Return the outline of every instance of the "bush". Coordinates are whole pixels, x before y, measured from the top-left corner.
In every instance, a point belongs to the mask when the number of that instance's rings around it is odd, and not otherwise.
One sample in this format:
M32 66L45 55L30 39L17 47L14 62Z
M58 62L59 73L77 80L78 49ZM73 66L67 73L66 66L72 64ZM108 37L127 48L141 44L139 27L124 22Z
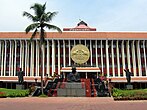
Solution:
M2 92L4 92L6 97L24 97L29 95L29 91L27 90L22 90L10 89L0 88L0 92L4 93Z
M6 97L6 93L4 92L0 92L0 98L2 98Z
M49 97L47 95L43 94L42 94L38 97Z
M114 88L113 90L113 94L111 95L115 98L113 99L120 100L130 100L143 99L147 99L147 89L143 89L133 90L123 90Z

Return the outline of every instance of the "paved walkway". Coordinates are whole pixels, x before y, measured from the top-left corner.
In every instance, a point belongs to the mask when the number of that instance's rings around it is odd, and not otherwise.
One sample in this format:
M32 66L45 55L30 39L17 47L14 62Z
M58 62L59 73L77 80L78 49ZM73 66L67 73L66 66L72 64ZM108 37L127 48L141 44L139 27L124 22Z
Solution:
M28 97L26 98L0 98L0 110L147 110L147 100L135 101L114 101L112 98L108 97L100 97L102 98L96 97L97 98L91 97L52 97L44 98L32 97Z

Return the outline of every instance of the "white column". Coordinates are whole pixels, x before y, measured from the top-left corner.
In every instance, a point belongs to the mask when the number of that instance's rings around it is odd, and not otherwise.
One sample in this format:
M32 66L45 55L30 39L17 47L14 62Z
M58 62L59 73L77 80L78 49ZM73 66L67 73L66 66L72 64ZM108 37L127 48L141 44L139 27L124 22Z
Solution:
M85 45L87 48L87 44L85 39ZM88 62L84 63L87 64L87 63Z
M60 76L60 43L58 39L58 73Z
M0 61L0 68L2 64L2 51L1 53L2 49L2 41L0 39L0 59L1 63ZM1 70L2 72L2 67ZM0 75L1 77L1 73Z
M127 46L126 44L127 48L127 57L128 69L131 70L130 59L130 50L129 39L127 42Z
M37 39L37 76L40 76L40 62L41 64L40 59L40 52L41 50L40 43Z
M11 57L12 55L11 63L12 61L11 66L11 76L14 76L15 72L14 74L14 48L15 44L13 40L13 43L11 40L12 44L11 42L12 46L12 50Z
M5 39L5 50L4 63L4 76L6 76L6 62L7 50L7 41Z
M75 38L74 40L74 47L76 45Z
M108 51L109 45L108 44L108 40L106 40L106 59L107 71L107 76L110 77L109 70L109 55Z
M18 67L22 68L22 44L21 40L19 41L20 45L20 66Z
M102 39L101 41L101 61L102 73L104 72L103 69L103 52L102 43Z
M35 63L36 61L35 66L36 76L39 76L38 67L38 44L37 40L35 40L36 44L36 52L35 53L36 59L33 60L36 60Z
M117 65L118 73L118 77L120 77L120 63L119 58L120 60L119 53L119 41L117 40L116 46L117 58Z
M34 50L35 46L34 48L35 44L34 46L35 41L31 42L33 43L32 48L32 76L34 76Z
M29 69L30 71L29 62L29 58L31 57L30 54L30 46L28 41L27 55L27 76L29 76Z
M140 50L140 46L138 45L140 45L140 41L138 41L137 44L137 56L138 64L139 76L143 76L142 75L141 62Z
M115 77L115 69L114 58L114 54L113 43L113 39L111 42L111 47L112 59L112 67L113 77Z
M90 57L91 61L90 59L91 63L91 67L93 65L92 58L92 41L90 39Z
M52 76L54 74L55 70L55 49L54 40L52 40Z
M79 44L81 44L81 40L79 40Z
M125 73L124 69L126 69L125 64L125 60L124 47L124 41L123 39L121 46L122 58L123 70L123 76L125 77L126 76Z
M146 52L145 45L145 41L143 41L143 45L144 57L145 69L146 74L145 72L146 76L147 76L147 67L146 56Z
M2 59L1 61L2 57L1 59L2 55L2 51L1 53L2 47L2 41L0 39L0 62L1 60L0 65L1 68ZM1 73L0 75L1 77ZM2 70L1 69L1 71L2 71Z
M31 41L31 45L30 43L31 47L31 51L30 58L30 76L34 76L32 74L32 57L33 53L32 50L33 52L32 47L33 49L32 45L33 45Z
M69 46L68 50L69 48L69 65L71 65L71 58L70 57L71 53L70 55L71 47L70 40L68 40L69 44L68 48Z
M25 55L24 50L25 45L24 47L24 41L21 40L22 46L22 63L21 67L24 72L24 53Z
M32 72L33 76L36 76L34 72L35 65L34 64L35 58L34 60L35 56L34 58L35 54L35 41L33 41L33 57L32 61L33 65L32 68Z
M65 56L66 58L65 53L65 40L63 40L63 67L65 67L66 63L66 59Z
M3 72L4 70L3 65L4 67L4 60L3 62L4 58L4 43L5 42L1 41L1 49L2 47L1 52L1 76L3 76Z
M34 41L32 41L31 43L31 47L30 51L31 49L30 60L30 76L34 76L34 65L33 60L34 62L34 56L33 58L34 54L33 49L34 51L33 47L34 49Z
M17 51L17 41L15 39L15 53L14 57L15 55L14 60L14 76L16 76L16 67L17 69L16 63Z
M136 78L136 59L135 50L134 41L133 39L132 46L132 56L133 68L133 73Z
M85 47L87 44L86 43L86 39L85 42Z
M96 60L96 67L98 67L98 57L97 44L97 40L95 40L95 48Z
M47 73L50 78L50 51L49 40L47 40Z
M27 71L28 67L27 69L27 65L28 61L27 63L28 53L27 52L28 48L28 44L26 40L25 41L25 76L29 76L27 75Z
M12 60L11 61L12 57L12 42L11 44L12 41L10 39L9 43L10 41L10 50L9 55L10 53L9 60L9 76L11 76L11 71L12 73L11 68L12 70L11 66Z

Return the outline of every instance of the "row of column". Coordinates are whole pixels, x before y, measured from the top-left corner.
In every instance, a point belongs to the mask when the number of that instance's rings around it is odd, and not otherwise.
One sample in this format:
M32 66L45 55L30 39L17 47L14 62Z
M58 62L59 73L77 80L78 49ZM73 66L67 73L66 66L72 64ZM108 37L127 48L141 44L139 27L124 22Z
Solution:
M70 52L73 46L78 44L82 44L88 47L90 51L90 57L87 63L86 64L91 66L92 67L98 67L101 69L101 73L103 73L107 75L107 77L125 77L125 72L122 70L128 68L134 75L134 77L138 76L147 76L147 66L146 62L147 55L146 57L147 49L147 43L146 41L136 40L52 40L50 39L46 40L46 44L42 47L43 53L42 60L40 55L39 41L35 40L31 43L30 44L28 40L0 40L0 76L16 76L18 68L21 67L24 72L25 72L25 76L39 76L42 72L44 77L47 73L49 75L53 75L55 71L56 72L60 75L60 71L61 67L63 67L72 66L73 62L70 57ZM43 71L40 67L41 62L43 59ZM112 69L112 72L110 72L110 69ZM117 67L117 72L116 70ZM144 71L143 70L144 67Z

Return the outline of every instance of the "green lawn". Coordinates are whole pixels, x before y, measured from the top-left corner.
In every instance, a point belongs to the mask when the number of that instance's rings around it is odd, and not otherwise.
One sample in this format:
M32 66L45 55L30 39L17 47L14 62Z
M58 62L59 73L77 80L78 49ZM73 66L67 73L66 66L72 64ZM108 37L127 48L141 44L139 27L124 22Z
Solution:
M114 98L115 99L122 99L120 98L124 99L122 98L128 99L126 98L131 99L147 99L147 89L143 89L129 90L123 90L114 88L113 91L112 95Z
M24 90L12 89L0 88L0 97L23 97L28 96L29 92L28 90Z

